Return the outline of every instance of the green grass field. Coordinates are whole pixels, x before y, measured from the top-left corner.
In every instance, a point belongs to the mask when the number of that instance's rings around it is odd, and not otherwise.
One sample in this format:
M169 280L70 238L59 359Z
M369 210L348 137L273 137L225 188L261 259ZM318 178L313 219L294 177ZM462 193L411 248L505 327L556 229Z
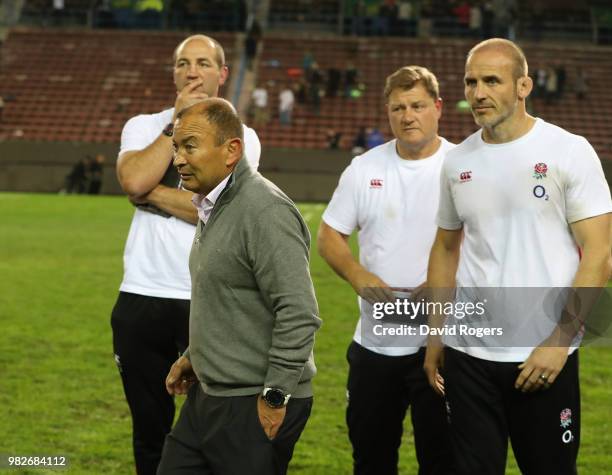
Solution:
M70 474L133 474L129 414L113 358L110 323L110 314L122 275L122 252L133 209L125 198L0 193L0 277L0 454L61 454L70 457ZM333 274L313 250L312 273L324 324L317 336L315 355L319 371L315 385L315 404L312 416L296 449L290 473L304 475L334 475L351 473L351 453L344 422L346 365L345 350L352 337L357 317L356 300L352 289ZM612 397L610 390L612 379L612 348L586 348L581 354L582 400L582 442L579 460L580 473L590 475L609 474L612 470ZM407 422L401 454L401 474L416 474L410 426ZM302 205L301 209L315 236L324 205ZM511 457L507 474L519 474ZM22 473L54 473L40 469Z

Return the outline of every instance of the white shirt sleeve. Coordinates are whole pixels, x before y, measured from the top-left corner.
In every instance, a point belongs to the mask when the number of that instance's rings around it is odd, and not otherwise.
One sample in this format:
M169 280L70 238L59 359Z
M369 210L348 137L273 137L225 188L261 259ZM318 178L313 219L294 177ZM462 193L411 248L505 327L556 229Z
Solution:
M150 116L140 115L129 119L122 130L120 151L119 155L128 151L141 150L147 147L152 141L149 134L150 134L152 125L150 122ZM158 136L163 128L156 132L156 136Z
M253 170L257 170L259 164L261 152L261 144L257 135L255 131L243 124L243 134L245 150L246 157L247 161Z
M450 181L448 177L447 163L446 160L442 167L440 177L440 195L437 219L437 223L440 228L447 230L457 230L462 228L462 222L458 214L453 197Z
M353 232L358 225L358 182L355 160L345 170L341 176L337 187L322 217L323 221L331 227L342 234L349 235Z
M565 186L566 216L568 223L572 223L584 219L612 212L612 202L609 188L604 175L601 163L595 151L585 138L580 137L573 147L568 157L567 168L563 172L567 178Z

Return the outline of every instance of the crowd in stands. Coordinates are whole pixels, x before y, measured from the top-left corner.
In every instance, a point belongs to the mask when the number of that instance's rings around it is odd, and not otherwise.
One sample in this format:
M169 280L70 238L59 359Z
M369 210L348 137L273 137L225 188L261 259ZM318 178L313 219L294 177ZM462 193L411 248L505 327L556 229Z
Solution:
M282 125L291 125L291 115L295 103L309 107L315 116L319 116L321 111L321 103L324 98L332 98L341 97L349 99L358 99L362 94L366 84L359 83L359 73L353 62L348 61L344 69L340 70L336 67L331 67L326 70L322 70L310 51L305 51L303 58L301 68L288 68L287 73L287 84L282 87L279 96L279 120ZM265 84L258 84L254 89L251 95L251 103L249 114L253 119L255 125L265 124L269 121L268 100L268 92ZM271 87L275 84L271 82Z
M554 104L563 98L567 88L566 79L567 81L567 72L565 67L562 63L558 62L556 64L545 67L539 67L532 71L531 75L534 83L533 98L541 98L545 100L546 104ZM582 100L586 98L588 91L588 87L586 74L583 69L578 69L575 74L573 86L570 92L574 92L577 99Z
M425 0L386 0L373 2L365 0L354 0L347 3L347 15L350 19L350 33L361 36L366 35L386 36L402 35L426 37L444 30L458 36L470 36L476 38L495 36L506 37L512 35L513 24L517 14L517 5L515 0L453 0L447 1Z
M359 150L371 148L388 131L378 118L361 111L379 103L378 86L375 72L369 64L360 63L364 55L382 65L387 45L399 42L400 38L383 38L378 46L373 46L377 39L344 37L346 53L330 58L327 51L317 49L312 43L296 41L291 48L295 56L286 57L277 50L271 56L272 42L265 40L272 33L266 25L265 39L262 25L255 20L242 37L247 68L253 68L258 87L252 91L249 122L263 130L264 140L268 139L267 133L279 140L272 143L303 143L293 139L294 125L306 125L310 132L301 136L310 146L336 148ZM445 18L452 18L455 24L460 25L463 37L513 36L513 24L526 4L523 0L416 0L412 1L386 0L357 0L342 3L353 13L345 17L358 32L361 25L375 25L380 36L398 34L403 20L409 19L429 34L434 34L439 23ZM178 1L138 0L108 0L104 1L66 0L48 1L26 0L23 12L43 11L49 20L60 23L80 5L93 8L95 22L98 26L139 28L152 19L168 26L185 14L189 19L184 28L196 28L198 14L211 19L208 10L241 19L245 16L245 0ZM541 59L531 71L535 86L533 95L537 113L546 112L545 107L554 106L569 93L579 101L588 98L597 101L601 72L582 67L588 62L566 58ZM433 61L434 68L441 63L450 70L441 72L442 79L455 75L452 62L456 52L451 47L435 50L440 58L421 58L416 53L414 61ZM359 111L360 118L348 126L334 122L336 112ZM11 90L4 87L5 116L10 115L14 98ZM406 55L399 50L384 61L406 60ZM118 97L116 112L124 112L124 97ZM543 0L534 0L531 8L540 11ZM465 136L465 131L456 126L452 131L458 136ZM9 132L16 137L22 136L19 126ZM451 104L464 103L453 95ZM142 95L149 97L152 89L146 88ZM535 24L543 19L539 15L532 19ZM2 118L2 104L0 100L0 122ZM448 123L459 124L454 118Z
M592 29L596 30L597 42L604 43L612 41L612 12L608 0L593 0L589 2L572 2L567 0L309 0L270 0L267 27L302 29L306 24L324 25L346 35L369 36L416 36L424 38L435 36L471 37L475 39L494 37L514 38L518 34L538 40L551 28L562 34L575 27L588 39ZM86 25L97 28L150 29L182 29L194 31L245 31L249 2L243 0L25 0L21 16L22 23L50 26ZM10 25L16 23L19 15L15 13L14 2L5 2L3 23ZM251 45L257 42L257 38L251 38Z
M25 0L21 16L23 22L51 26L66 26L78 24L99 28L144 29L179 29L217 31L243 31L246 20L247 9L245 0L166 0L52 0Z
M588 36L589 25L596 19L591 12L592 5L599 1L605 4L606 0L595 0L591 2L572 2L568 0L346 0L341 2L337 0L271 0L270 21L272 26L286 27L291 24L317 23L333 28L339 24L343 34L362 36L416 36L420 37L447 36L482 38L495 37L513 38L520 29L521 35L539 40L549 28L554 32L567 33L567 29L560 25L571 25ZM604 22L602 28L610 27L610 22ZM605 15L597 13L596 22Z

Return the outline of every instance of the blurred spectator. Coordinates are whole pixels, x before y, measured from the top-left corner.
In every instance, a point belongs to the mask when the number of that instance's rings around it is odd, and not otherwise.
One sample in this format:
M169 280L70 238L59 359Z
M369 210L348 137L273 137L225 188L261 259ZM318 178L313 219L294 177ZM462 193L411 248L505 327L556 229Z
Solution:
M494 10L493 0L484 0L481 10L482 18L483 38L487 39L494 37L494 19L495 15Z
M61 24L62 19L64 16L65 8L65 4L64 0L52 0L52 20L53 24L57 25Z
M342 133L336 131L332 129L328 129L327 134L326 132L327 143L328 149L333 150L335 150L339 148L340 138L341 140Z
M547 80L547 72L543 67L538 67L535 72L535 88L534 93L535 97L545 97Z
M561 99L564 93L566 80L566 70L563 64L558 64L555 70L557 77L557 94L556 98Z
M574 88L576 95L577 99L581 100L585 99L588 92L588 88L587 77L586 73L581 69L578 69L575 80Z
M380 5L376 19L376 24L374 30L375 34L386 36L390 34L390 32L394 32L398 16L398 8L394 0L384 0Z
M556 72L554 68L548 67L546 71L546 85L545 89L547 94L545 95L547 104L552 104L557 97L558 91L558 80Z
M295 101L295 98L292 90L288 85L279 93L279 117L281 125L287 126L291 124L292 113Z
M313 62L311 67L309 81L309 97L312 108L315 115L320 115L320 109L321 97L323 81L323 77L317 63Z
M114 14L111 7L111 0L102 0L95 3L94 12L94 23L96 27L101 28L112 28L116 27Z
M340 87L341 77L341 72L337 69L332 67L328 69L327 76L327 80L326 97L336 97L337 94Z
M0 98L0 124L2 121L3 111L5 104L4 99L1 95Z
M344 72L344 83L345 97L351 97L351 91L357 87L358 70L357 70L352 62L348 62L346 68Z
M368 128L366 134L366 148L369 150L375 147L384 143L384 138L382 134L378 129L374 127L375 128Z
M89 181L88 194L96 195L99 194L102 185L103 173L103 164L105 160L105 156L101 154L98 154L93 161L92 160L89 166Z
M142 29L161 29L162 25L162 14L164 6L163 0L136 0L133 5L134 11L136 12L137 26Z
M544 25L545 14L543 2L542 0L532 0L532 7L531 22L533 33L533 37L535 41L540 41L542 32Z
M359 155L365 152L367 147L366 136L366 128L362 126L357 133L353 141L352 152L353 155Z
M474 38L482 38L483 21L482 14L481 5L479 0L474 0L470 6L469 19L469 24L470 36Z
M452 13L456 20L457 26L457 30L461 36L467 31L470 25L470 6L467 0L459 0L458 2L454 2L454 5L452 9Z
M114 23L116 27L121 28L132 28L134 25L134 14L132 2L131 0L111 0L110 5L114 15Z
M433 21L433 8L430 2L424 2L421 6L417 29L417 33L418 37L423 38L428 38L432 35Z
M386 7L385 12L387 16L388 20L389 32L391 35L395 35L399 34L398 23L399 25L399 8L397 0L386 0L385 3Z
M360 36L365 34L365 24L367 13L367 8L365 0L355 0L353 3L352 26L352 34L355 35Z
M295 94L296 99L299 104L306 104L307 100L308 89L308 85L305 78L301 77L298 81L293 87Z
M254 116L254 125L257 126L264 125L268 122L269 118L268 107L268 92L263 85L259 85L253 90L252 95L252 101Z
M87 171L91 162L91 157L88 156L84 159L79 160L73 167L70 172L66 177L65 182L65 192L70 194L75 193L81 194L85 192L87 177Z
M310 51L305 51L302 61L302 68L304 72L304 76L309 80L309 78L311 71L312 66L314 62L314 58Z
M252 64L255 57L257 53L258 44L260 40L262 35L262 31L260 26L257 20L254 20L245 39L245 52L247 60L247 68L252 70Z
M516 4L515 0L493 0L492 4L493 10L493 32L495 36L512 40L515 38L515 32Z
M396 34L403 36L414 36L415 33L414 28L415 8L411 2L405 1L401 1L398 6L398 28Z
M4 14L2 21L8 28L14 25L18 22L21 8L22 6L22 2L18 0L6 0L2 2L3 6Z

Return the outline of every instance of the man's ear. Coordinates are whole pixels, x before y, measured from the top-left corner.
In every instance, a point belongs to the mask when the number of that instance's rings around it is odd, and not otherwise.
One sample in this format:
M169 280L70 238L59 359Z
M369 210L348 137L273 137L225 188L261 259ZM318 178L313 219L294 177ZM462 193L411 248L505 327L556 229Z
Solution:
M435 108L438 114L438 118L441 116L443 107L443 102L442 98L439 98L434 102Z
M528 76L522 76L517 81L517 95L520 100L525 100L530 94L533 88L533 80Z
M218 83L219 86L223 86L227 80L229 75L229 70L228 66L224 65L220 68L219 82Z
M227 153L228 153L226 161L226 166L231 167L235 165L242 156L243 152L243 144L241 138L233 138L228 141L226 147Z

